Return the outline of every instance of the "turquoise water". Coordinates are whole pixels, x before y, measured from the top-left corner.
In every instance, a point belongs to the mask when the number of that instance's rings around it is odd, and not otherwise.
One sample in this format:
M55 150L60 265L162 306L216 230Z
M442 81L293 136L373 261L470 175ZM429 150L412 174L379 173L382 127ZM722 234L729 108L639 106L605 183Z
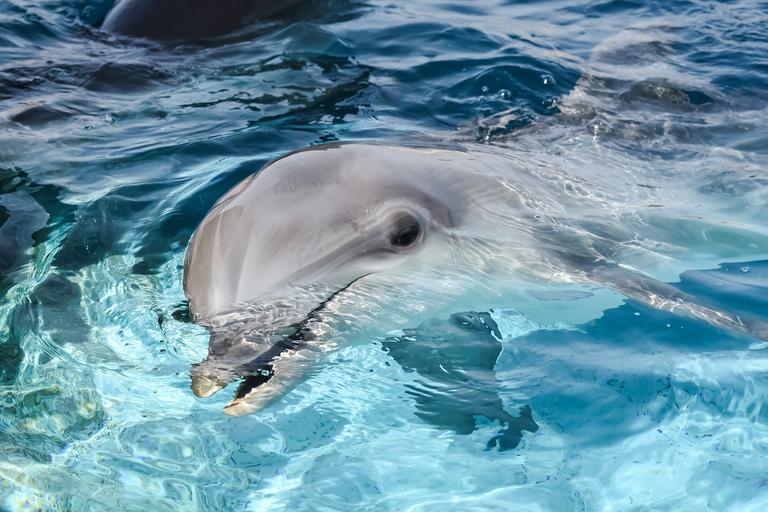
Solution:
M755 1L587 2L313 1L286 18L259 23L217 40L172 46L119 38L96 28L112 2L0 1L0 402L0 510L269 510L762 511L768 507L768 350L760 338L649 308L609 290L538 283L493 298L468 286L463 302L470 310L491 312L503 340L486 345L495 360L481 386L464 382L467 396L425 409L424 390L436 386L391 350L391 340L435 334L455 311L436 308L407 319L388 314L386 299L372 321L382 336L358 339L329 354L313 375L273 408L239 419L222 414L228 391L203 400L191 394L189 370L207 355L208 332L184 320L183 255L192 232L219 196L277 156L321 142L367 140L478 143L568 174L616 206L611 229L624 230L627 242L615 250L648 276L674 283L710 306L768 322L768 3ZM451 422L477 413L471 403L490 396L514 417L527 405L536 424L513 449L486 448L501 426L479 413L464 431ZM452 350L441 355L458 369L474 363L471 355ZM643 204L639 214L622 211L623 204ZM583 221L590 212L574 209L567 214ZM432 315L441 323L420 327Z

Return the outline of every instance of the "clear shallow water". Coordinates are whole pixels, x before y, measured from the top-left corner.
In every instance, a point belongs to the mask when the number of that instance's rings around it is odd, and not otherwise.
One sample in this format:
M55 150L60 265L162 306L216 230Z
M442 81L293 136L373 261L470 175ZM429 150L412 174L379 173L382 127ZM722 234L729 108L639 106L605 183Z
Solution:
M220 412L229 395L200 400L189 391L189 368L207 355L207 332L172 316L184 299L181 281L184 250L194 228L219 196L275 156L310 145L335 140L483 141L518 158L564 170L615 202L614 221L663 258L633 260L640 269L722 308L767 319L768 148L768 19L766 2L663 2L396 3L316 2L292 19L254 26L220 41L175 47L138 44L108 36L95 28L110 2L12 2L0 3L0 187L1 293L0 510L230 510L234 509L359 510L765 510L768 494L765 344L758 339L626 302L616 293L577 287L510 294L490 304L468 292L465 302L480 312L492 308L504 339L495 370L498 394L510 415L529 405L539 429L512 451L485 450L498 428L479 417L477 431L463 435L422 420L412 391L422 385L381 348L381 340L362 340L331 355L314 376L271 409L246 418L230 418ZM421 318L405 325L378 317L379 332L419 326ZM623 203L648 205L638 218L621 209ZM433 311L443 321L453 311Z

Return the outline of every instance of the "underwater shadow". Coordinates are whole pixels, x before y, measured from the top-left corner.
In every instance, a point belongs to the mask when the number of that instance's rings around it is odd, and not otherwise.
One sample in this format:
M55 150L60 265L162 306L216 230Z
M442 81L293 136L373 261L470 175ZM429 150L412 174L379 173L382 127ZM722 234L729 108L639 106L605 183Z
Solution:
M500 383L496 377L494 367L502 349L498 327L488 313L466 312L451 315L450 320L429 319L415 329L405 329L402 336L388 338L382 342L383 349L408 372L416 372L420 377L415 384L407 386L407 393L416 400L419 418L439 428L452 430L461 435L468 435L478 428L476 417L483 417L492 422L498 421L503 427L486 445L490 449L496 446L502 451L517 448L522 438L522 431L535 432L540 428L533 419L531 408L527 405L520 408L520 416L514 416L505 411L498 391Z

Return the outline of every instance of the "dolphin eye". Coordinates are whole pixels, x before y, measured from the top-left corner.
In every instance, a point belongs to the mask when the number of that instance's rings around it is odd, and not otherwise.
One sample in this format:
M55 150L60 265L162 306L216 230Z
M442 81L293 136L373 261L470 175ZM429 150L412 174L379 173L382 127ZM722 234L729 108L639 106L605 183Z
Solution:
M392 238L392 244L399 247L407 247L413 244L418 238L421 229L418 222L415 222L400 229Z

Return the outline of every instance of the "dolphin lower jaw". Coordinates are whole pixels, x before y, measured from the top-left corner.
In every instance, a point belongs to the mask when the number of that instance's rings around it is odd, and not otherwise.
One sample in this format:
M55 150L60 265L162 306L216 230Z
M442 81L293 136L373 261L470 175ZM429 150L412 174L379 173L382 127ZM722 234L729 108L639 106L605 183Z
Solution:
M361 277L358 277L328 295L298 321L290 324L273 321L266 325L249 321L235 320L212 330L208 358L195 366L191 374L193 392L199 397L209 397L233 382L243 379L234 399L225 407L224 412L233 416L241 416L254 413L278 401L307 377L317 361L326 353L339 347L339 337L330 315L334 310L334 302L339 294L348 290ZM273 306L273 310L279 310L281 306Z
M317 360L321 359L328 351L339 348L338 342L326 340L321 346L313 343L304 345L294 350L286 350L269 362L270 376L267 381L255 387L248 389L239 389L236 398L228 403L223 409L226 414L237 417L252 414L260 411L276 403L310 376L316 365Z

